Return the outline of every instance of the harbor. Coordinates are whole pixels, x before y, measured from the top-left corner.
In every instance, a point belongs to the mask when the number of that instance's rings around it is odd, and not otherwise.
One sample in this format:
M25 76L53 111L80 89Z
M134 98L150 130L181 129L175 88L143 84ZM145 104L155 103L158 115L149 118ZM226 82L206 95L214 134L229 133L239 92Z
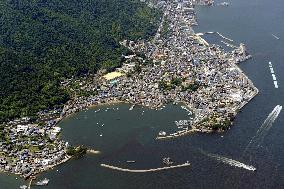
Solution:
M108 73L102 70L94 75L87 75L83 77L66 79L60 82L61 87L67 91L73 91L72 98L60 108L53 110L43 110L37 113L38 118L34 120L29 117L23 117L19 120L12 120L3 127L4 135L7 141L12 140L13 157L7 156L7 152L10 147L8 142L2 143L1 149L6 156L1 159L0 169L28 178L65 162L71 158L68 153L69 143L60 139L61 128L56 125L63 119L79 111L83 111L93 106L116 102L125 102L133 105L128 109L133 110L135 105L139 105L153 109L162 110L170 101L184 102L194 115L190 126L197 132L224 132L230 128L239 110L258 94L258 90L251 81L237 65L251 58L244 43L240 43L238 47L229 52L224 51L219 45L209 43L201 37L203 33L195 33L192 27L197 25L194 9L195 5L211 6L214 2L202 0L197 2L193 1L170 2L158 1L154 4L150 1L145 1L147 5L161 10L163 14L159 27L153 39L149 40L141 39L134 41L126 39L119 43L134 54L128 56L122 55L124 59L121 66ZM29 148L18 152L17 147L23 145L20 141L26 136L37 136L33 145L25 143ZM188 127L169 135L175 137L182 136L190 132ZM169 25L167 29L170 35L164 35L161 29L165 27L165 18ZM99 133L98 137L104 137L104 133ZM229 39L218 33L223 39ZM26 163L30 166L20 167ZM40 149L41 144L45 145ZM91 95L81 95L86 93ZM48 137L44 137L47 133Z
M249 142L255 135L267 116L276 105L283 105L284 94L280 85L277 91L272 81L272 77L268 62L271 61L279 83L283 83L284 79L279 71L284 68L281 62L283 56L281 40L276 41L270 33L277 33L279 38L283 38L281 29L283 25L280 18L284 17L282 9L283 1L278 1L274 4L263 0L241 1L232 0L230 6L221 10L215 7L205 8L196 8L199 25L195 32L217 31L237 41L244 41L253 56L246 64L240 64L241 69L246 73L260 91L258 95L239 112L232 128L225 133L216 133L208 135L197 133L183 137L178 137L173 140L154 140L159 132L174 133L176 129L175 120L188 120L188 115L178 106L167 106L161 110L152 110L136 105L133 111L129 111L130 104L118 104L106 106L96 106L86 111L82 111L67 117L60 122L63 138L71 144L83 144L94 149L99 149L102 153L102 157L88 154L84 158L70 161L54 169L39 175L39 180L50 178L50 185L42 187L32 186L32 189L44 188L49 189L76 189L80 188L121 189L146 189L150 188L165 189L171 189L176 187L185 188L189 186L193 188L214 188L225 189L230 188L257 189L280 188L284 185L283 180L283 139L283 111L278 117L258 148L246 151L246 158L242 159L243 152ZM135 166L126 162L126 160L135 160L142 167L159 167L161 158L169 156L180 162L190 161L191 165L187 168L174 169L166 171L160 171L147 174L136 174L112 170L99 166L103 163L119 165L122 167ZM258 171L249 171L235 167L200 154L197 148L244 162L255 167ZM0 174L1 187L8 189L18 188L26 182L12 175ZM265 11L266 17L261 16L268 7L271 11ZM243 10L241 15L239 9ZM275 14L280 16L275 18ZM99 121L99 126L95 125ZM103 133L103 137L98 136Z
M186 120L189 114L179 105L170 105L159 111L146 109L138 105L133 111L129 111L131 105L127 104L118 104L113 106L103 106L79 113L63 121L61 125L64 131L64 136L72 143L82 143L90 147L92 144L94 149L101 149L103 158L89 154L82 159L76 160L64 165L59 168L59 172L53 171L44 175L39 179L50 178L50 183L46 188L51 189L57 186L54 184L61 181L61 177L65 177L73 171L85 170L79 175L74 176L86 183L93 182L87 178L91 175L93 179L98 178L101 182L95 185L104 188L113 188L113 185L108 184L111 179L116 185L124 186L124 182L136 186L139 184L141 188L155 187L154 183L146 180L155 178L159 182L166 182L169 186L169 188L173 187L172 180L181 178L186 179L189 177L198 180L200 173L203 181L206 177L212 177L211 170L215 175L220 168L232 178L237 175L239 171L248 176L270 170L263 168L265 164L265 160L261 160L263 153L261 153L261 158L256 160L259 163L251 162L258 171L246 171L254 168L226 159L220 159L223 163L214 160L217 156L207 157L194 148L202 146L204 150L220 154L232 158L234 157L242 162L248 162L239 158L238 151L244 150L233 145L235 140L240 140L245 146L251 137L251 133L244 134L247 128L242 127L232 128L234 132L227 133L223 138L220 134L212 135L189 135L182 138L178 137L173 140L152 140L161 129L171 134L176 128L175 120ZM185 167L162 170L151 172L144 172L146 167L150 169L162 168L170 166L161 165L161 158L170 156L175 162L185 162L189 160L191 165ZM242 113L244 120L238 119L241 125L245 124L245 121L249 120L248 124L253 124L249 117L253 107L249 105ZM108 108L113 109L119 108L120 121L117 121L118 112L114 111L103 111ZM68 185L71 189L81 187L76 182L70 181L72 186ZM237 149L235 153L229 154L225 153L233 147ZM103 133L104 137L93 137L93 133ZM81 122L81 130L74 133L73 131ZM95 126L97 122L106 124L103 128ZM102 110L94 117L94 112L100 108ZM271 131L279 128L276 121L274 127ZM263 121L261 119L259 124L256 123L258 128ZM109 165L102 168L101 164ZM204 168L200 170L199 164ZM144 110L144 116L140 115ZM266 117L266 109L265 111L264 118ZM170 180L165 181L164 177ZM218 147L223 150L218 151ZM249 150L246 154L250 154ZM186 183L190 183L189 179Z

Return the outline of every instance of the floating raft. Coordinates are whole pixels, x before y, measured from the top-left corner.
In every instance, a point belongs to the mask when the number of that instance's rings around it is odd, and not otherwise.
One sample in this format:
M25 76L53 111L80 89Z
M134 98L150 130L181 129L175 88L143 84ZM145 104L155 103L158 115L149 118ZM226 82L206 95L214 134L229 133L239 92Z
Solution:
M190 164L191 163L187 162L186 163L178 165L165 167L151 169L141 170L129 169L121 168L105 164L101 164L101 166L107 168L120 171L127 172L138 173L155 172L165 170L184 167L190 166Z

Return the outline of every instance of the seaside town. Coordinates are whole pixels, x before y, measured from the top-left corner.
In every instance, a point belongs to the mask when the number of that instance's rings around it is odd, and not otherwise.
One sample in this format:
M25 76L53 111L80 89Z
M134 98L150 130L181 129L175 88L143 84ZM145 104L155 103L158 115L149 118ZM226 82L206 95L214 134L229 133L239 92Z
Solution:
M194 116L190 123L175 133L169 134L161 132L157 139L177 137L193 132L205 132L220 131L228 129L239 110L253 98L258 92L253 84L239 68L237 64L249 58L245 45L241 44L230 52L225 51L220 45L209 44L200 36L204 34L195 34L192 27L197 24L194 5L212 5L213 1L209 0L159 1L143 1L150 6L164 11L157 33L151 41L142 40L138 41L122 41L121 44L130 49L133 53L129 55L124 55L124 64L114 72L107 73L103 69L96 75L62 81L62 86L72 92L72 99L61 109L48 110L37 113L39 118L35 121L27 117L11 121L0 126L1 139L0 144L0 170L21 175L28 178L53 167L70 159L69 146L67 142L63 141L60 137L61 128L57 126L58 122L70 114L95 105L120 102L125 102L133 105L140 105L154 109L158 109L169 103L182 103ZM227 40L226 44L230 45L230 40Z

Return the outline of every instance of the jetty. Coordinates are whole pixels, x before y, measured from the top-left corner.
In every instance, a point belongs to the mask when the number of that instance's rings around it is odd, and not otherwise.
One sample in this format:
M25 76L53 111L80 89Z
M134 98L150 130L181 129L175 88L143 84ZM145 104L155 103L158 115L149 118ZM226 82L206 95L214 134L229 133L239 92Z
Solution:
M178 131L175 133L170 134L165 136L158 136L157 135L156 140L163 140L176 138L178 137L187 135L192 134L197 132L206 133L211 133L212 131L213 130L209 130L204 128L197 128L194 126L192 126L192 129L188 130L184 130Z
M162 136L158 136L157 135L156 140L162 140L171 139L186 135L191 134L196 132L198 130L190 129L192 130L182 131L178 131L177 133L169 134L171 135Z
M30 189L31 189L31 187L34 179L35 181L36 177L34 176L32 177L31 178L29 181L27 188Z
M224 36L218 32L216 32L220 37L231 42L235 42L233 40Z
M105 164L101 164L101 166L107 168L119 171L128 172L136 173L140 173L155 172L165 170L177 168L187 167L191 165L189 164L191 163L187 162L186 163L178 165L164 167L151 169L140 170L134 169L130 169L122 168L118 167Z

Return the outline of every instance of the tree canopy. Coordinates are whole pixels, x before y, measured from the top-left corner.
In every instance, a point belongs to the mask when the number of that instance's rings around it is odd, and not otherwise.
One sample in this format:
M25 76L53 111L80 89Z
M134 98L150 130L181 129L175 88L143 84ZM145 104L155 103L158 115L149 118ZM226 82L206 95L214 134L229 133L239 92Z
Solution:
M138 0L25 0L2 0L0 3L0 122L6 121L15 117L32 115L41 110L62 105L69 99L69 94L58 86L62 79L84 75L90 73L96 73L98 69L103 68L111 70L121 65L121 55L128 50L118 44L121 39L127 39L136 40L140 38L148 38L154 34L157 27L158 20L160 16L158 11L150 8Z

